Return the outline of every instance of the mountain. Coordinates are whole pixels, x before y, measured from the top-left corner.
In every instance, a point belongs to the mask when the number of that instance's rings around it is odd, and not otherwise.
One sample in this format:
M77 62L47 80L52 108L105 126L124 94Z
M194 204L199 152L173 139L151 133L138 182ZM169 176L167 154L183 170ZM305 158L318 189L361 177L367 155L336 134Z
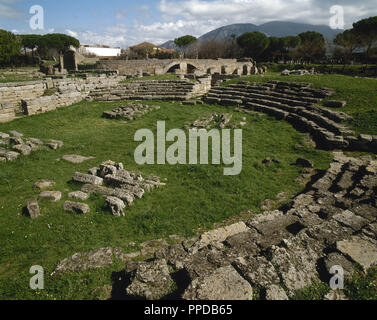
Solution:
M168 49L180 50L179 49L176 45L173 40L169 40L171 41L168 41L158 46Z
M282 37L287 36L294 36L307 31L315 31L321 33L326 38L332 40L340 31L332 29L328 26L324 25L315 25L299 23L279 21L272 21L259 26L248 23L227 25L214 30L207 33L198 38L201 41L208 40L212 38L219 40L226 38L230 38L234 33L237 37L246 32L258 31L264 33L268 36ZM178 49L172 40L166 42L159 46L169 49Z
M259 26L252 24L246 23L244 24L234 24L226 26L224 26L209 32L199 37L199 40L207 40L212 38L217 40L221 40L225 38L230 38L232 34L235 34L237 37L242 34L246 32L258 31Z
M272 21L259 26L258 28L260 32L262 32L269 36L281 37L293 35L297 35L304 32L311 31L315 31L321 33L326 38L332 40L340 31L332 29L328 26L324 25L315 25L299 23L290 22Z

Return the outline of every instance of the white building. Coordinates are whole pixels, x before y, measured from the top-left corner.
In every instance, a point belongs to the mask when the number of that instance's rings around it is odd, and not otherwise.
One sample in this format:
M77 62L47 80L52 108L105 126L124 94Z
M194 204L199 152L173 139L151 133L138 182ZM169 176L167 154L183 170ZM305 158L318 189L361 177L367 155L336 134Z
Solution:
M85 45L80 45L79 53L84 55L87 54L93 54L99 57L113 57L120 56L121 52L121 48L111 48L107 46L86 45Z

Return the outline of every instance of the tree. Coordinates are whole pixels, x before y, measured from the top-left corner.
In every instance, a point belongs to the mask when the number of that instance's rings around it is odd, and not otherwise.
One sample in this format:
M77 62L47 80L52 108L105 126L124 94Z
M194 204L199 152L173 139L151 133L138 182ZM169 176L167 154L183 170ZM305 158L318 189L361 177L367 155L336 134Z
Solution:
M306 61L309 62L320 59L324 57L326 51L325 46L325 40L322 34L313 31L310 31L299 34L301 40L301 44L297 51L299 57L300 57Z
M343 59L345 64L349 61L350 61L354 52L361 44L361 40L360 35L357 34L354 29L348 29L350 30L346 30L342 33L339 33L335 38L333 42L338 46L342 47L343 49Z
M301 44L301 38L298 36L288 36L283 38L284 40L285 47L288 49L294 49L300 46Z
M13 58L20 55L21 43L18 37L16 37L13 33L0 29L0 65L3 64L7 64L11 62Z
M197 38L193 36L189 35L186 35L175 39L174 42L178 47L183 48L187 47L188 45L192 44L192 43L197 41Z
M365 48L365 53L367 60L370 56L371 50L373 45L377 40L377 16L373 16L375 17L370 17L366 19L361 20L353 24L353 28L355 33L359 36L362 43Z
M238 37L237 40L238 45L243 49L244 53L244 55L248 55L255 59L256 59L266 50L268 46L270 41L268 37L264 34L259 32L247 32Z
M198 55L200 59L207 59L228 58L232 58L234 50L233 40L227 39L218 40L211 37L210 39L202 41L198 44Z
M193 45L197 40L197 38L193 36L189 35L186 35L175 39L174 42L179 48L183 49L185 55L185 50L191 46L191 50Z
M278 58L283 56L285 52L285 42L284 38L270 37L269 39L269 43L268 47L265 51L265 56L268 60L272 58L273 62L274 61Z
M32 35L21 35L21 43L24 50L26 56L26 49L28 49L32 50L32 56L34 56L34 50L40 48L42 43L42 35L30 34Z
M288 36L283 38L284 44L284 54L285 58L292 58L292 51L298 48L301 44L301 38L298 36Z
M41 44L41 46L48 49L53 48L57 50L59 54L63 54L67 52L71 46L77 48L80 46L80 42L76 38L63 34L47 34L42 37Z

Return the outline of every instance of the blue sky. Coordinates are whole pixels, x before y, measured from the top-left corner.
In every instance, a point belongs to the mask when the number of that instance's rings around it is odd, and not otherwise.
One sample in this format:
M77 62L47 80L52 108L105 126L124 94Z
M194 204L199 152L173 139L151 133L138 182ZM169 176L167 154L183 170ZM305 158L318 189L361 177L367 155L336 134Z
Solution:
M186 34L198 36L221 26L234 23L248 23L261 24L265 22L276 20L302 22L316 24L329 24L331 5L342 5L344 9L346 28L351 26L353 22L369 16L377 15L377 7L376 0L362 0L358 1L350 0L255 0L139 0L135 1L121 0L29 0L0 0L0 28L12 31L16 33L37 33L30 29L29 22L31 15L29 11L31 6L40 5L44 10L44 30L40 33L57 32L66 33L76 37L83 43L97 43L125 47L144 41L149 41L158 44Z

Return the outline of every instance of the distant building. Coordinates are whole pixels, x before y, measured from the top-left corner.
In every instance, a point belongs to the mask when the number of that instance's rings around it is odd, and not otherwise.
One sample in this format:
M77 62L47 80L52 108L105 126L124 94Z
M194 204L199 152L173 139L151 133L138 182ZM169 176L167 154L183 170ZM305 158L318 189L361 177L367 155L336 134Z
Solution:
M146 42L144 42L137 45L129 47L130 51L135 54L139 54L143 55L144 54L148 54L148 56L154 56L160 54L172 54L176 51L173 49L168 49L155 45L152 43Z
M121 48L117 47L118 48L112 48L108 46L102 45L92 45L82 44L79 49L78 52L83 55L94 55L100 57L116 57L121 55Z

